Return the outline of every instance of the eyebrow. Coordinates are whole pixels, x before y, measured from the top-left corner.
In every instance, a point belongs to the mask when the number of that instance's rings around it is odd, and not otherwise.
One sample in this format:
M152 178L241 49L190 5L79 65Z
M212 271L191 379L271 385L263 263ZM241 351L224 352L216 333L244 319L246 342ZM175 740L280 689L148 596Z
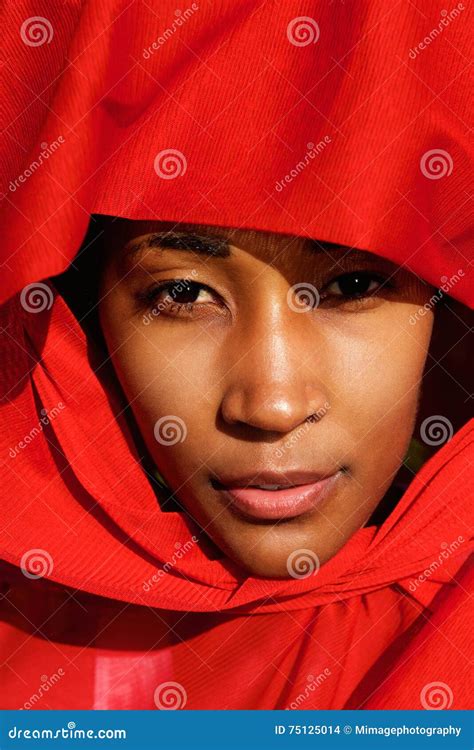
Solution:
M359 249L337 243L333 243L328 241L323 241L312 238L307 238L307 246L312 253L317 254L324 254L332 257L331 253L342 253L346 255L350 253L355 254L360 253L364 253L364 251Z
M309 251L315 254L324 255L336 264L338 264L346 258L353 263L359 262L365 264L376 265L385 264L388 266L394 266L393 262L381 256L359 248L351 246L313 239L308 239L308 243Z
M188 230L167 230L151 234L141 241L129 242L126 255L133 258L139 253L150 249L173 250L196 253L215 258L228 258L232 256L231 245L231 239L199 233ZM362 260L368 257L370 259L370 254L365 251L331 242L318 240L313 238L305 238L308 250L316 255L323 254L334 260L333 253L336 257L341 253ZM292 240L298 239L295 235Z
M154 248L180 250L186 252L193 252L212 257L226 258L232 255L230 248L229 242L223 238L201 235L197 233L174 231L156 232L140 242L134 242L130 243L127 249L127 255L134 255L145 250Z

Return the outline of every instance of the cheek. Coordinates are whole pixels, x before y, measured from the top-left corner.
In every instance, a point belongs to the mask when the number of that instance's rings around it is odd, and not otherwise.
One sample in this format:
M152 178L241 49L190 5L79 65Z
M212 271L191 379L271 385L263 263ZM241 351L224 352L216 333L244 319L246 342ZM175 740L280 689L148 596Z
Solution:
M186 332L178 338L160 330L143 324L109 326L104 319L104 332L112 357L114 367L126 397L131 406L143 438L154 460L162 467L166 466L168 480L189 476L207 457L204 446L209 445L208 453L213 451L207 437L213 429L215 412L219 405L212 401L212 384L218 377L215 367L211 368L213 340L204 332L187 337Z
M408 324L412 306L404 304L384 305L374 319L368 314L334 332L333 347L334 368L332 386L335 396L339 424L345 428L346 437L363 460L368 461L375 455L383 455L385 463L389 465L402 459L412 432L417 408L420 387L432 329L432 318L424 318L417 329Z

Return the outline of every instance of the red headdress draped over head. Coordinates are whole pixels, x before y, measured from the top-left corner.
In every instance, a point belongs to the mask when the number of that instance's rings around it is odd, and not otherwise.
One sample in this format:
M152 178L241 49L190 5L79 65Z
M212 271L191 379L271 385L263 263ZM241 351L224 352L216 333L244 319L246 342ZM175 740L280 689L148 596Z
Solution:
M471 306L474 300L469 239L467 85L469 12L462 3L443 11L437 3L385 5L369 1L357 13L346 3L194 2L179 11L167 0L155 3L80 0L65 4L9 2L3 4L5 57L2 73L2 246L3 344L1 457L3 478L0 555L8 564L5 575L13 593L8 638L37 620L33 611L14 624L14 611L37 593L43 603L75 591L94 612L106 598L120 623L127 603L143 640L140 671L157 684L169 678L185 685L188 708L420 707L422 689L437 680L449 687L454 708L463 706L465 631L458 619L466 604L458 588L454 605L443 584L466 575L462 565L469 549L468 504L473 499L468 467L472 456L472 423L461 430L422 469L383 526L362 528L316 576L287 580L256 579L207 554L198 530L183 513L162 512L137 460L113 385L96 376L93 347L63 300L44 279L65 270L83 240L91 214L242 227L306 236L364 249L387 257ZM116 641L93 667L83 665L83 692L78 696L74 675L64 677L62 696L52 707L153 707L153 691L136 677L137 646L119 647ZM172 624L177 641L161 650L150 634L157 611L180 613ZM15 708L28 700L36 673L30 670L25 688L9 674ZM37 673L51 670L51 634L42 641ZM31 646L26 635L12 669L24 677ZM185 612L194 613L194 626L179 625ZM431 622L429 606L439 598L436 623ZM204 677L202 661L215 671L211 682ZM119 676L111 663L131 663ZM314 691L309 678L325 673ZM394 702L386 703L385 679ZM228 639L228 654L216 653ZM405 638L401 659L399 637Z
M374 251L406 265L435 285L469 265L468 124L468 10L460 3L447 15L434 3L388 7L369 1L356 14L350 4L321 2L303 3L234 2L194 3L178 12L172 3L90 2L44 5L25 2L4 4L6 34L3 102L5 139L2 157L4 297L36 279L62 271L78 250L91 213L247 227L304 235ZM456 284L455 296L473 302L467 277Z

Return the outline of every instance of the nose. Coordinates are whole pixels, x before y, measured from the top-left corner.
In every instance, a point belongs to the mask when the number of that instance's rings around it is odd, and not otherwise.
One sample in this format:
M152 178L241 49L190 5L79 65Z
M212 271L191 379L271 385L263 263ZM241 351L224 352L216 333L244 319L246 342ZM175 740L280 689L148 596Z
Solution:
M294 384L260 382L248 387L234 386L226 395L222 405L222 414L225 421L229 424L245 424L266 432L289 433L311 417L318 420L323 417L327 409L325 402L320 396L320 389L316 386L307 385L304 389Z
M230 364L221 406L221 414L226 423L231 425L242 424L267 432L289 433L311 417L321 419L329 408L328 393L322 379L325 346L309 313L297 314L284 303L280 309L273 308L271 320L263 318L244 327L231 349L237 353Z

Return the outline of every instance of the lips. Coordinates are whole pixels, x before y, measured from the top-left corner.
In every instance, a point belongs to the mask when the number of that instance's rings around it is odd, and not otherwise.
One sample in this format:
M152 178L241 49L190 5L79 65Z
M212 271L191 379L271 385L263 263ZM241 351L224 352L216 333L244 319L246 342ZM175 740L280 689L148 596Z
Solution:
M275 520L291 518L303 515L315 509L328 494L340 476L340 471L324 475L305 472L287 472L283 473L265 472L255 472L251 475L232 479L220 478L218 482L214 482L214 486L221 494L228 507L239 515L262 520ZM270 485L277 489L269 489Z

